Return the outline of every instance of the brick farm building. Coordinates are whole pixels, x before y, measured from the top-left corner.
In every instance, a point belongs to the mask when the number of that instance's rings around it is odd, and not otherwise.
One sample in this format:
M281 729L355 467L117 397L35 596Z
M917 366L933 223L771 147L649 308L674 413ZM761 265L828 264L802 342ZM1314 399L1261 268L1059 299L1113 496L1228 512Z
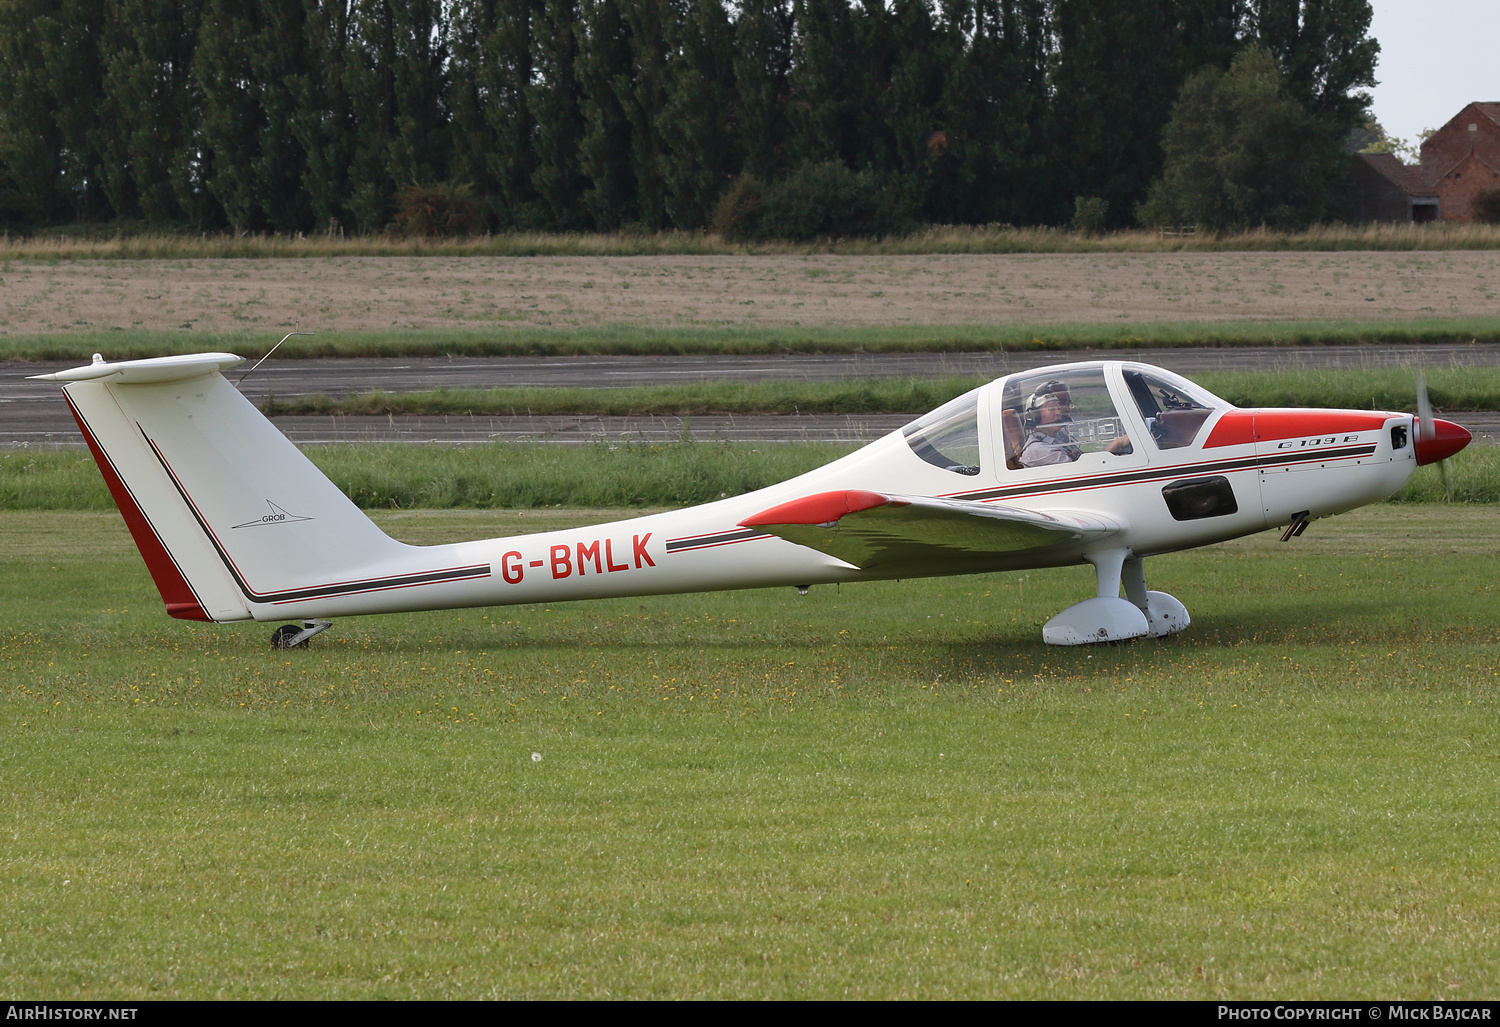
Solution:
M1477 193L1500 188L1500 102L1475 102L1469 104L1421 144L1419 165L1407 165L1391 154L1354 154L1345 190L1351 219L1358 221L1417 222L1438 220L1464 222L1476 220L1474 201Z

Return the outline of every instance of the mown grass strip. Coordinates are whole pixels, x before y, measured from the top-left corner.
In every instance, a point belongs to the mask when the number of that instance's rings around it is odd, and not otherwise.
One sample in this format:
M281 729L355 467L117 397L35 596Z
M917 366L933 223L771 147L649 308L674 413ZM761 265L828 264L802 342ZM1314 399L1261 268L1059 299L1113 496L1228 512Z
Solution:
M0 242L0 260L307 258L370 256L523 256L786 255L817 254L892 255L1048 253L1307 252L1366 250L1405 251L1500 249L1500 226L1438 222L1420 225L1328 225L1291 233L1266 229L1234 233L1163 234L1153 231L1129 231L1092 235L1055 227L969 226L933 226L905 235L882 238L825 239L810 243L775 242L733 243L703 232L621 233L554 233L516 232L447 240L376 235L341 238L268 235L128 233L105 227L80 226L73 229L5 236Z
M354 502L367 509L533 509L563 506L664 507L701 503L762 488L820 466L849 451L853 447L811 443L756 444L715 442L573 446L500 443L478 446L372 444L311 446L304 451ZM78 450L13 450L0 453L0 510L109 510L114 505L89 454ZM1454 503L1500 503L1500 447L1472 445L1451 459ZM1398 502L1437 502L1448 496L1435 467L1418 468L1409 483L1394 499Z
M618 388L535 387L485 390L438 390L410 393L371 392L340 398L319 394L280 399L272 396L261 407L269 415L388 415L449 414L525 415L570 414L620 416L719 414L848 414L926 411L990 379L973 376L951 376L938 379L899 379L887 378L816 382L714 382Z
M1336 320L1114 324L855 326L734 326L730 325L553 327L337 332L292 337L276 350L276 359L363 357L640 355L726 354L730 355L887 352L1038 352L1080 349L1128 351L1145 347L1347 345L1500 342L1500 316L1409 320ZM0 360L88 360L96 351L113 360L212 350L231 351L252 360L265 355L292 326L260 332L240 333L118 331L9 335L0 327Z
M1062 650L1040 644L1040 624L1057 609L1095 593L1088 567L813 589L805 598L783 589L342 619L305 651L271 651L266 624L212 626L168 619L118 516L0 513L0 718L7 899L1 982L8 993L64 999L761 998L1337 999L1354 993L1449 1002L1493 997L1500 907L1496 607L1485 602L1500 534L1488 510L1384 506L1332 519L1284 546L1275 532L1148 561L1148 581L1187 603L1194 624L1171 639ZM482 514L380 514L380 523L416 542L484 535ZM611 514L575 510L573 524Z
M539 387L480 390L445 389L408 393L370 392L340 398L321 394L269 399L261 406L268 415L500 415L686 416L708 414L827 414L922 413L991 380L986 376L970 375L928 379L876 378L835 381L712 382L619 388ZM1197 382L1238 406L1332 407L1415 411L1415 372L1410 368L1196 373ZM1500 368L1434 369L1428 373L1429 393L1436 408L1451 411L1500 409Z

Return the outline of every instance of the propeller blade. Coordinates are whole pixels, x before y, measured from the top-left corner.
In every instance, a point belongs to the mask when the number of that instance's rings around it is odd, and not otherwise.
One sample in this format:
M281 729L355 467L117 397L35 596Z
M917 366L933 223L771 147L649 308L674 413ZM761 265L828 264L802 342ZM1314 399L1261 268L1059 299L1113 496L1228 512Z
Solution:
M1417 410L1418 420L1417 430L1418 440L1425 441L1432 439L1435 434L1432 409L1423 372L1419 369L1416 373Z
M1460 426L1449 421L1436 419L1433 414L1424 375L1420 369L1416 372L1417 410L1416 438L1414 444L1418 465L1424 465L1437 462L1444 489L1445 501L1451 502L1453 493L1452 473L1446 458L1463 449L1471 439L1470 433Z

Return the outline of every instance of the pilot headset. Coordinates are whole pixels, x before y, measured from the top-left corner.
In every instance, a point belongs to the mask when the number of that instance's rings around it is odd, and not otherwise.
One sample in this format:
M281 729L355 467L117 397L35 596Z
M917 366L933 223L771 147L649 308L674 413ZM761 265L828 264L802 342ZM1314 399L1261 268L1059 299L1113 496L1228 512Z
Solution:
M1069 387L1061 381L1053 380L1042 384L1036 388L1027 402L1024 414L1024 426L1028 431L1036 428L1040 422L1040 411L1047 402L1056 400L1061 405L1065 396L1069 397ZM1059 421L1054 423L1071 423L1072 417L1065 412ZM1068 405L1072 405L1069 398Z

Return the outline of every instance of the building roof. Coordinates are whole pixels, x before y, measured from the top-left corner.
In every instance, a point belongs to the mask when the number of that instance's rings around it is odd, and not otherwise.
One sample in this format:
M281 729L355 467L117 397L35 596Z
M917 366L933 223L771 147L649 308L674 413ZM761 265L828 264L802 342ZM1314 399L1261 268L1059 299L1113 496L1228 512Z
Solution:
M1500 125L1500 101L1484 102L1475 101L1472 105L1482 113L1496 123Z
M1390 153L1358 153L1356 157L1364 161L1380 175L1405 192L1411 195L1435 195L1435 182L1431 169L1426 169L1420 165L1407 165ZM1497 112L1500 112L1500 104L1496 104Z

